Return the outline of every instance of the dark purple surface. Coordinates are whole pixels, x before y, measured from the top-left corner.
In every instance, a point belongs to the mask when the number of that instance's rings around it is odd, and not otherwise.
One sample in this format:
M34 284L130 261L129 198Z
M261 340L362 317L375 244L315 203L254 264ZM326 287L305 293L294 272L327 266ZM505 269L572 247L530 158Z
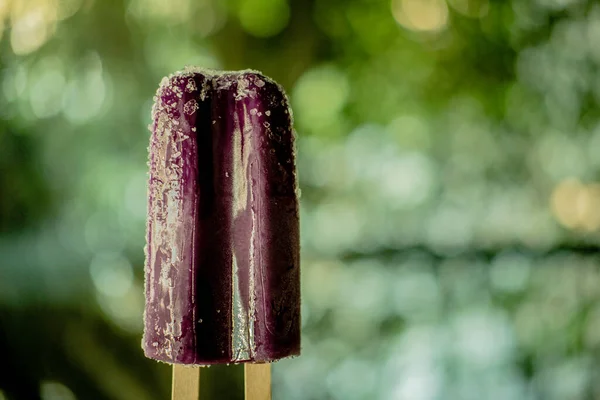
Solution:
M300 354L300 303L298 206L292 118L285 95L276 83L254 71L229 72L225 73L208 70L186 70L163 81L155 99L149 161L150 170L146 259L146 303L143 348L148 357L165 362L187 364L207 364L251 361L266 362Z

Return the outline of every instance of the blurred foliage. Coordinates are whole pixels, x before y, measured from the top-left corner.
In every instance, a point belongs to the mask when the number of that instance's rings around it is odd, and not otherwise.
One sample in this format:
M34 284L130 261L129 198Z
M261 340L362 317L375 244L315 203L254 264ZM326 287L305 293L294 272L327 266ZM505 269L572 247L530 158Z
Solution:
M170 367L144 358L139 346L141 335L147 132L152 97L162 77L189 64L226 69L256 68L282 83L291 97L298 137L298 164L302 190L303 300L303 356L274 364L275 399L460 399L600 399L600 235L600 73L600 6L592 0L229 0L0 0L0 353L5 372L0 375L0 399L165 399L169 395ZM240 367L208 368L203 376L203 398L242 398Z
M0 232L9 234L14 231L18 231L42 218L50 206L50 193L36 156L37 148L34 139L19 132L19 127L9 125L0 120L0 149L2 149L2 156L0 160L0 187L4 189L3 194L0 198Z

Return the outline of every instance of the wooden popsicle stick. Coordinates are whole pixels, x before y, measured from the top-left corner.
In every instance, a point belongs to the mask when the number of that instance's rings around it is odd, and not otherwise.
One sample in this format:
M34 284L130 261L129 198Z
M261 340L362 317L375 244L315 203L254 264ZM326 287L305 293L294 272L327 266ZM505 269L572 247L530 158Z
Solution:
M261 364L254 364L248 363L244 365L244 376L245 396L245 400L271 400L272 396L271 391L271 364L267 363Z
M172 396L172 400L199 400L200 378L200 368L196 367L187 367L182 365L174 364L173 367Z

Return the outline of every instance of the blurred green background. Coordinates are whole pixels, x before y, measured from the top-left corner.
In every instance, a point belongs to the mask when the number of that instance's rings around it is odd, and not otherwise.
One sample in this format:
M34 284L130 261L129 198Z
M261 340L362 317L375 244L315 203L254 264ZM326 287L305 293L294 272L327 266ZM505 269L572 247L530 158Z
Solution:
M0 371L0 399L72 400L77 399L168 399L170 387L170 367L144 358L141 349L147 143L152 97L162 77L189 64L226 69L256 68L282 83L290 95L296 118L302 220L303 356L274 364L274 399L521 400L600 399L600 24L600 5L587 0L228 0L0 0ZM241 399L241 367L203 369L204 398Z

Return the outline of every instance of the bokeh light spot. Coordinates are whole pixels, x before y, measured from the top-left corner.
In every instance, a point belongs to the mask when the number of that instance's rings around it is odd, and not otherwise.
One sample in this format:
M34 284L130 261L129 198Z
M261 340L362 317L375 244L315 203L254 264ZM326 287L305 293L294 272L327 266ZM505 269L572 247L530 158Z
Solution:
M5 20L3 19L7 18L11 8L11 0L0 0L0 21Z
M243 28L252 35L263 38L270 37L278 34L287 26L290 16L290 10L286 0L242 0L238 10L240 22Z
M29 73L27 69L24 65L20 65L16 70L14 77L14 87L16 96L21 96L25 94L28 85L29 77Z
M138 284L134 282L123 296L117 297L110 295L106 295L99 291L96 297L101 309L108 318L119 327L125 331L138 334L142 329L143 325L144 297L144 289Z
M98 53L95 52L90 54L81 61L81 69L76 77L68 82L63 102L64 114L69 121L76 124L81 124L98 115L105 101L107 89L107 83L103 71L102 62Z
M439 31L445 28L448 23L448 9L445 0L392 0L391 6L393 16L398 23L407 29L415 31L432 32Z
M315 316L319 316L327 309L334 308L341 295L336 289L335 283L340 281L343 265L333 261L315 261L307 264L301 276L307 294L305 303L309 304L311 309L315 312Z
M393 285L392 294L390 301L394 311L412 323L436 320L442 304L442 299L439 285L433 274L426 264L421 262L416 261L413 268L401 271L397 276Z
M598 206L600 203L600 184L585 185L578 180L573 178L569 178L562 181L555 187L551 196L550 204L552 213L561 225L571 229L581 229L587 231L594 231L600 228L600 209Z
M46 118L55 115L61 111L62 107L62 98L65 85L65 78L62 72L62 67L60 61L55 58L42 60L37 67L36 65L37 74L33 75L31 85L29 92L29 98L32 110L38 118Z
M528 282L531 271L531 260L521 254L513 252L501 253L493 260L489 270L491 283L493 288L500 292L513 293L525 290Z
M310 129L318 129L332 122L338 115L347 102L350 90L350 85L344 73L334 66L328 65L314 68L308 71L299 78L293 91L292 97L296 118L299 124Z
M356 208L353 203L335 201L337 202L330 202L319 205L313 212L310 220L313 232L315 232L311 244L315 248L326 253L331 251L337 252L345 248L352 247L356 244L360 235L364 214L358 213Z
M40 392L42 400L76 400L76 397L72 391L68 387L63 384L59 382L53 381L43 381L40 386Z
M197 5L201 8L197 13L197 20L194 25L194 28L199 32L201 36L206 37L219 31L226 21L226 13L219 9L218 3L214 4L210 2L206 2L203 4Z
M475 216L466 209L447 204L442 204L437 210L433 212L426 229L428 242L436 251L443 252L454 252L459 251L467 246L472 241L474 230L474 220Z
M12 101L16 100L25 94L26 92L28 81L28 72L24 65L19 65L6 70L5 76L2 83L2 89L4 95L8 101Z
M133 283L133 270L129 261L122 255L115 253L100 253L94 257L90 265L90 272L94 285L98 291L104 295L114 297L123 297L130 289Z
M406 154L383 162L381 174L379 181L382 193L389 198L394 206L400 208L410 208L418 205L425 201L431 193L434 186L435 170L429 158L423 154L414 152L416 153Z
M513 334L508 316L497 310L476 309L467 311L456 316L452 322L452 329L454 348L458 356L464 359L467 363L481 368L496 365L501 365L509 361L515 346Z
M586 154L577 139L571 138L565 134L555 132L551 132L541 138L537 145L536 153L541 170L554 181L564 180L570 176L580 176L585 172L588 162Z
M437 365L441 360L441 350L445 344L444 331L435 326L419 325L412 325L405 330L395 346L391 349L390 358L383 369L385 386L387 393L382 397L397 400L409 399L432 400L440 398L440 393L443 387L443 373Z
M10 42L14 53L18 55L23 55L31 53L41 47L50 37L54 32L57 16L57 4L52 1L19 1L12 4L11 23L12 26Z

